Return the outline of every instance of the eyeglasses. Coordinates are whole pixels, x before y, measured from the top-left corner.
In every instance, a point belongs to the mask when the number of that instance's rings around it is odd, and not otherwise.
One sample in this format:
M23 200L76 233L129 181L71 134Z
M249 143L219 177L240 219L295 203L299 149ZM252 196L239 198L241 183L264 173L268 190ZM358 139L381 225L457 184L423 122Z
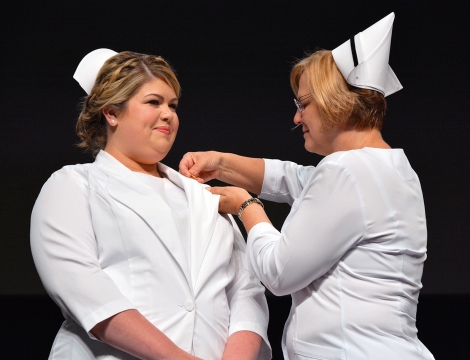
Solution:
M305 105L302 105L301 102L302 101L309 98L310 97L311 97L314 95L311 93L304 95L298 98L294 98L294 102L296 106L298 111L302 113L305 109L305 107L309 104Z

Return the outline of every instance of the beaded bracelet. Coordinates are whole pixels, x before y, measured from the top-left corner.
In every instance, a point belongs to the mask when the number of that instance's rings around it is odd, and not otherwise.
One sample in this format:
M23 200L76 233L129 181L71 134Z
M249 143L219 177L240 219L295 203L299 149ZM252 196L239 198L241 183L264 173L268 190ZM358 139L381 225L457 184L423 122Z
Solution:
M238 217L241 221L241 215L244 209L249 205L253 203L257 203L258 204L263 208L264 208L264 204L257 198L250 198L242 204L237 214Z

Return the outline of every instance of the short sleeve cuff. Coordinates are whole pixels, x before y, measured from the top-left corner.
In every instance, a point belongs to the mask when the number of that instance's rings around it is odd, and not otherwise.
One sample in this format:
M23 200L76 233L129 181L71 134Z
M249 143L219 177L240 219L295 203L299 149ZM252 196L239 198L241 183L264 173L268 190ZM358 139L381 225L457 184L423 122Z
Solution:
M239 331L250 331L255 333L259 335L263 340L257 360L270 360L272 357L272 352L270 344L268 340L266 328L255 322L245 321L242 321L231 324L229 330L229 336Z
M135 307L129 300L125 299L120 299L109 303L99 308L91 313L85 318L80 322L81 326L85 329L85 331L91 335L89 332L95 325L104 320L110 317L126 310L135 309Z
M278 235L279 233L271 223L261 222L252 227L252 228L248 234L247 239L247 246L245 254L243 258L243 265L246 270L260 279L258 273L253 266L252 263L256 263L253 253L253 245L256 239L262 238L266 233L274 235Z
M276 187L277 167L281 162L280 160L264 159L265 165L264 177L263 182L261 193L259 197L263 199L270 200L270 195L274 194Z

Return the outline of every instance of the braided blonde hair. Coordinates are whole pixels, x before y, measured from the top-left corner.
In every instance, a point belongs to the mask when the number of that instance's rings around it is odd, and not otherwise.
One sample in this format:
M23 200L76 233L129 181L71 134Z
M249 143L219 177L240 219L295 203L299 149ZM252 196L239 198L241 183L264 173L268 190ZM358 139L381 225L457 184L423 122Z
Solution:
M181 92L180 85L170 64L161 57L126 51L115 55L106 61L100 70L94 85L89 95L84 99L81 112L76 125L76 132L81 141L77 145L91 152L93 156L106 147L107 137L106 121L102 111L106 106L118 115L125 110L129 99L146 83L156 78L163 80L174 91L179 99Z

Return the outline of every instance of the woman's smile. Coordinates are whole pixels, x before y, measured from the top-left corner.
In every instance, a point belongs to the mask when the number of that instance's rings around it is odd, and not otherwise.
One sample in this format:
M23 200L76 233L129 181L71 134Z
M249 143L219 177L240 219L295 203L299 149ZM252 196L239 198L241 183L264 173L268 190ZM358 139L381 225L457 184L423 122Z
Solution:
M169 126L159 126L153 129L155 130L162 133L166 135L170 135L171 131Z

